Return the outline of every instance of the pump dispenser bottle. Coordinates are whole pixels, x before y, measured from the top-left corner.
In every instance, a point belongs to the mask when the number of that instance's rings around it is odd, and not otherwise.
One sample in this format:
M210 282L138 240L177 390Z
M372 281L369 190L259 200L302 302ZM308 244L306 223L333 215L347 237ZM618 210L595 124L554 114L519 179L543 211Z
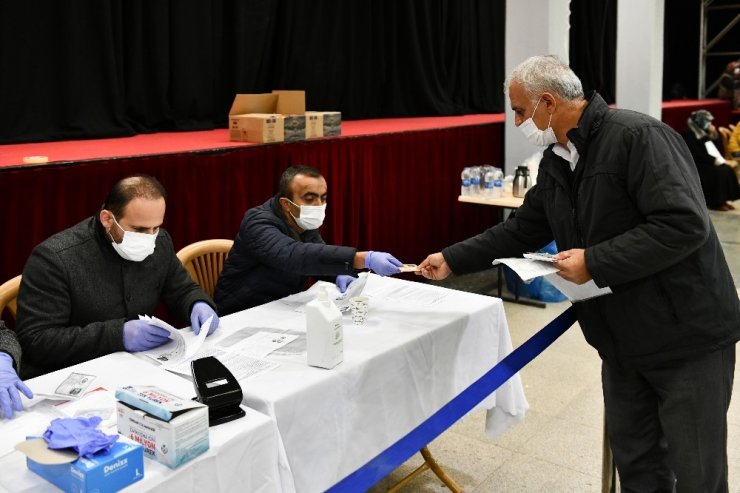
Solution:
M322 286L319 291L318 297L305 305L307 348L307 359L308 365L322 368L331 369L343 361L343 329L342 314L336 305L329 299L326 288Z

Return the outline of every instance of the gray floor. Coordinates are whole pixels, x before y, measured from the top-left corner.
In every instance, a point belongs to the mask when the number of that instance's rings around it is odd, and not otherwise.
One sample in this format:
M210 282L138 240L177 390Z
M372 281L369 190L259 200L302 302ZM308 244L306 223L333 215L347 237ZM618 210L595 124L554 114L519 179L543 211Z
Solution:
M600 382L600 361L595 351L587 345L578 327L574 326L541 355L522 370L521 375L530 407L524 420L493 442L483 434L484 413L473 413L463 418L429 445L430 451L451 477L467 492L599 492L601 487L601 471L603 404ZM545 309L505 302L505 309L514 347L518 346L565 309L569 302L547 304ZM710 213L735 279L736 287L740 288L740 200L735 211ZM730 492L740 493L740 393L736 393L729 412L728 456L730 465ZM496 274L492 271L445 280L442 284L457 289L488 294L494 293ZM435 492L448 490L430 471L426 471L406 486L403 492ZM418 453L372 489L374 493L385 491L423 462ZM740 392L740 364L735 379L736 390Z

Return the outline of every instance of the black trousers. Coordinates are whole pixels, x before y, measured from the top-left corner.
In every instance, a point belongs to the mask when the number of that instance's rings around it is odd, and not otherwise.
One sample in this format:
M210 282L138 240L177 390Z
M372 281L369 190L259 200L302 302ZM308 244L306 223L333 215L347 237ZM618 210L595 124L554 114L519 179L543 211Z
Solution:
M725 348L658 368L638 371L626 371L602 363L602 380L608 433L623 492L728 492L727 455L727 413L732 392L735 363L735 344Z

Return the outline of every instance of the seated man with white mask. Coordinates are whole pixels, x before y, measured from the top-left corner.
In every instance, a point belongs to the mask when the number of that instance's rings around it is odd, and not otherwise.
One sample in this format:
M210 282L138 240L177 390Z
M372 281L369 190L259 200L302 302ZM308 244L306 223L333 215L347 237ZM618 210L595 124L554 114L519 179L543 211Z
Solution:
M309 276L336 278L336 284L342 293L354 279L353 275L365 267L382 276L397 274L402 263L388 253L368 251L359 252L353 247L326 245L317 230L324 221L327 198L327 183L319 171L312 167L299 165L287 169L282 175L277 195L246 212L217 284L214 297L220 314L225 315L266 303L302 291Z
M199 333L201 326L212 316L209 334L218 327L218 321L211 298L191 278L176 256L171 238L161 226L164 220L166 192L157 180L149 176L133 176L121 180L112 187L104 205L97 214L72 227L50 237L33 250L24 268L18 299L16 331L24 353L21 375L24 379L33 377L117 351L137 352L157 347L168 340L169 332L139 319L139 315L153 314L161 298L173 316L190 321L193 331Z

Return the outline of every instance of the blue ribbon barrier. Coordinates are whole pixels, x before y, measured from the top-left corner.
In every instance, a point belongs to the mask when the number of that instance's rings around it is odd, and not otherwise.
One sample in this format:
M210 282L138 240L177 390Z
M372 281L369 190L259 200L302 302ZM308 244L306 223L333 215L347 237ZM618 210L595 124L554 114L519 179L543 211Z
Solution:
M504 358L490 370L429 418L405 436L382 452L359 469L349 475L326 491L333 493L365 491L402 464L409 458L441 434L514 375L549 346L570 327L576 322L573 305Z

